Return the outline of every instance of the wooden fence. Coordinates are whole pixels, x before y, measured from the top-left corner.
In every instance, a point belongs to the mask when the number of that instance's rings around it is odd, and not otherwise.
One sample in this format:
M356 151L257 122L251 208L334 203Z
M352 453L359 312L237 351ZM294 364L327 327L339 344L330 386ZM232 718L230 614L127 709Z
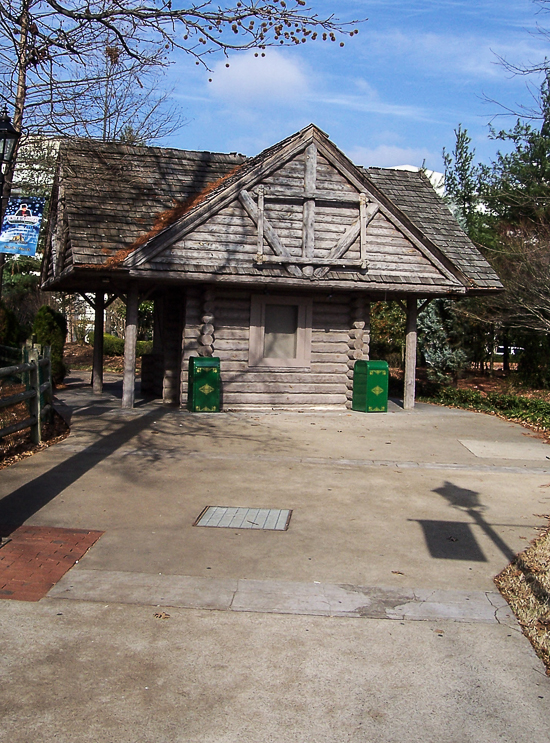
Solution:
M0 410L28 400L29 416L23 420L0 429L0 438L27 428L31 427L31 439L33 443L41 443L41 420L52 411L52 390L50 352L50 347L33 346L23 349L24 362L16 365L0 368L0 380L12 377L20 377L28 375L26 382L26 390L0 399Z

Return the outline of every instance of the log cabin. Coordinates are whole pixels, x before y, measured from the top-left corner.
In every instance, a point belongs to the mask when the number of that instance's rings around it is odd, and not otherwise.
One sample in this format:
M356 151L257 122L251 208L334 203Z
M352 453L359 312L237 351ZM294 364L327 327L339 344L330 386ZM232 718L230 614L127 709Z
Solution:
M398 300L407 312L404 394L404 408L414 407L417 315L432 298L483 295L503 290L499 278L462 229L422 172L357 167L313 124L253 157L88 141L70 141L60 147L42 274L43 289L80 293L95 307L94 392L102 389L102 335L105 304L120 296L126 303L125 364L122 406L133 407L138 303L146 298L155 301L153 353L143 360L142 386L171 404L187 404L187 370L190 356L220 357L224 409L293 407L330 409L350 407L354 361L369 358L371 301Z

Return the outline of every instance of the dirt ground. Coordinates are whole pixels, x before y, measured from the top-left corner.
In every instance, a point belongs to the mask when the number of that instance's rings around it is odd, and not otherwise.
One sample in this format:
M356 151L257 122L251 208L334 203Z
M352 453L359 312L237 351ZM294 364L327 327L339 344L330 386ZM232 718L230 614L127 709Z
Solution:
M87 371L91 371L93 363L93 346L89 345L82 345L75 343L66 343L65 346L64 360L69 370ZM112 373L122 373L124 356L104 356L104 371ZM141 371L141 360L139 357L136 361L136 373L139 375Z
M534 540L526 550L518 555L495 579L495 583L513 610L524 633L541 659L545 663L548 675L550 676L550 528L546 528L541 535Z
M0 470L14 463L66 438L69 434L69 428L61 417L55 411L51 421L42 423L42 443L37 445L31 442L30 429L25 429L16 433L0 438ZM15 411L12 416L10 423L26 419L28 413L25 406L21 405L19 410Z

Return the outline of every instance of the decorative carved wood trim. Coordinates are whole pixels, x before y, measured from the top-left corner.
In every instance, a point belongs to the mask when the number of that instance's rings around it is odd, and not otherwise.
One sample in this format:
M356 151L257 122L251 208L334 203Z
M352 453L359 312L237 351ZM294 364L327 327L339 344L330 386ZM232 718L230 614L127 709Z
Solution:
M366 248L366 230L370 222L379 211L379 205L374 203L368 204L366 192L346 198L346 203L360 204L360 216L344 233L327 258L318 258L314 256L315 242L315 208L317 196L322 193L329 201L336 195L326 192L316 191L317 147L313 142L306 150L306 161L304 179L304 192L294 191L290 192L290 198L297 197L303 201L303 237L301 257L291 256L284 246L275 230L265 216L264 206L266 198L274 195L271 190L263 186L257 186L258 206L248 191L243 189L239 195L239 200L258 229L258 244L257 263L285 264L292 275L314 278L322 278L333 266L346 267L367 268ZM341 260L344 254L355 241L361 234L361 260ZM276 255L271 256L263 254L263 240L264 234ZM283 189L278 196L282 199L289 199L289 191ZM303 265L302 271L297 264Z
M214 356L215 330L215 321L216 309L215 305L216 297L216 292L214 287L209 287L205 289L201 319L200 333L198 341L199 344L198 355L210 357Z

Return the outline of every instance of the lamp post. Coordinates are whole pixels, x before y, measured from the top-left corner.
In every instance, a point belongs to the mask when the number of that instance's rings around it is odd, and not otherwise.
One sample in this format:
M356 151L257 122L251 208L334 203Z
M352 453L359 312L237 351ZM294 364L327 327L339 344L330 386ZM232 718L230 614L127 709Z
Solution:
M5 187L6 175L11 173L15 155L17 143L21 135L13 126L7 111L5 104L3 109L0 113L0 228L3 222L5 207L10 193L4 194ZM2 282L5 257L5 253L0 253L0 299L2 292Z

